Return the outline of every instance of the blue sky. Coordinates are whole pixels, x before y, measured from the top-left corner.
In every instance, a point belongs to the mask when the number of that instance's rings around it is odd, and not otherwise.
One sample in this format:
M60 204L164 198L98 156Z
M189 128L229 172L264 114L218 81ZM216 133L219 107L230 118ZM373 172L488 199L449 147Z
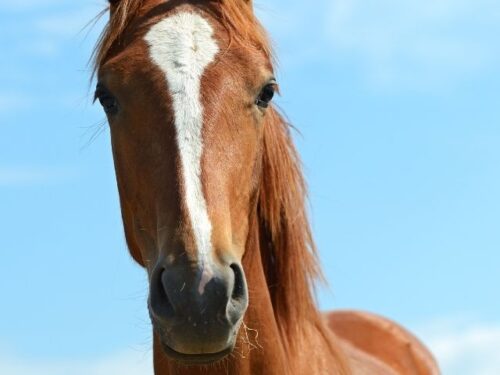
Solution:
M296 138L310 186L312 222L330 288L319 292L321 308L357 308L380 313L405 324L425 339L440 359L446 375L492 375L500 373L500 361L494 348L500 347L500 93L500 47L495 36L500 35L500 3L492 0L415 0L401 1L320 0L312 7L299 0L257 2L258 13L274 38L280 63L278 75L283 95L277 101L301 132ZM0 373L15 375L109 374L122 372L127 375L150 373L151 332L146 310L146 275L129 259L124 242L107 129L99 126L105 118L97 106L92 106L87 60L102 23L89 32L81 30L104 5L101 1L26 0L0 3L0 129L0 248L3 260L0 264ZM94 133L102 129L102 133L90 142Z

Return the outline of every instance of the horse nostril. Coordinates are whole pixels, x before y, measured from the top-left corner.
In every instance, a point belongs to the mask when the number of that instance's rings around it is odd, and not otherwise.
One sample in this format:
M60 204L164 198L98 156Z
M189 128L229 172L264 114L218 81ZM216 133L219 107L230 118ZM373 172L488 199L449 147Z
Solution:
M221 269L214 267L213 275L204 287L203 293L199 293L200 277L203 278L203 271L199 269L192 270L189 265L181 265L174 267L168 267L158 266L152 273L150 283L150 295L149 304L152 317L166 325L185 324L186 319L195 327L203 322L220 318L219 323L223 325L234 325L240 320L248 305L248 293L243 269L237 262L227 268Z
M174 308L171 302L167 292L163 277L165 270L164 268L159 268L154 271L150 284L151 284L150 291L150 306L155 315L161 318L166 318L173 317L175 313Z
M234 276L234 283L233 290L231 296L232 301L240 302L245 302L247 298L247 294L244 276L243 272L240 265L234 263L229 266L233 270Z

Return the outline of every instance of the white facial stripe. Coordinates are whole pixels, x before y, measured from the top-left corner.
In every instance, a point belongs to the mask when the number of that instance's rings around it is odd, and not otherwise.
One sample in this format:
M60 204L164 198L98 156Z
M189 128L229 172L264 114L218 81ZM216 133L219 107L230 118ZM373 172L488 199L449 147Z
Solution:
M198 14L189 12L181 12L164 19L153 26L144 38L149 46L151 59L165 74L173 104L178 145L184 181L186 206L188 210L200 259L205 266L211 264L206 262L211 250L211 240L212 226L208 215L206 202L203 193L201 179L201 161L203 149L202 129L203 125L203 107L200 96L200 83L204 70L214 59L219 49L213 37L213 30L209 23ZM203 287L200 293L204 291Z

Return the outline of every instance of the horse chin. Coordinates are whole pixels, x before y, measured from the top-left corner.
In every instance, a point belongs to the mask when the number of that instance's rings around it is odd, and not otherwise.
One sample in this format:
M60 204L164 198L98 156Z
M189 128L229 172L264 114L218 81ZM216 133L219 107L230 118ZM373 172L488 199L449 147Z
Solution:
M216 363L222 360L232 353L234 349L235 345L235 341L227 348L225 350L215 353L186 354L178 352L173 349L162 341L162 348L166 356L182 365L189 366L204 365L208 365Z
M185 336L177 340L170 334L168 334L156 324L153 324L164 354L170 359L182 365L190 366L203 365L209 365L221 361L232 353L235 347L241 322L233 328L227 336L227 339L222 339L219 335L219 340L211 340L207 337L203 338L203 342L198 339L193 339L185 341ZM217 341L221 344L216 344L215 341Z

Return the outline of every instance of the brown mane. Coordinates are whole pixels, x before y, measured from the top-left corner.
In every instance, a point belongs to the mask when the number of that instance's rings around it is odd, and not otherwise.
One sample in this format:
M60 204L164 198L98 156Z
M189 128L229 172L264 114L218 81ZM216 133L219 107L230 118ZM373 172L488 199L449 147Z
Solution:
M306 212L306 186L302 172L299 157L294 146L288 125L274 107L269 109L265 123L262 174L258 207L258 217L262 257L276 320L282 337L290 350L296 349L295 344L299 344L302 322L312 317L319 328L320 316L316 309L312 289L315 280L322 277L317 259L316 250ZM230 0L200 1L200 7L217 15L229 32L232 43L238 43L240 47L259 48L271 61L273 54L267 35L253 13L251 6L242 6L240 1ZM111 17L97 44L93 54L94 72L105 62L111 49L122 40L127 28L135 18L150 10L145 8L146 0L123 0L111 8Z
M290 127L273 107L269 114L269 120L265 122L263 167L258 210L261 230L262 259L277 321L282 335L293 346L304 320L318 315L312 292L314 281L322 276L318 262L316 249L312 236L306 210L307 189L301 168L301 164L290 133Z

